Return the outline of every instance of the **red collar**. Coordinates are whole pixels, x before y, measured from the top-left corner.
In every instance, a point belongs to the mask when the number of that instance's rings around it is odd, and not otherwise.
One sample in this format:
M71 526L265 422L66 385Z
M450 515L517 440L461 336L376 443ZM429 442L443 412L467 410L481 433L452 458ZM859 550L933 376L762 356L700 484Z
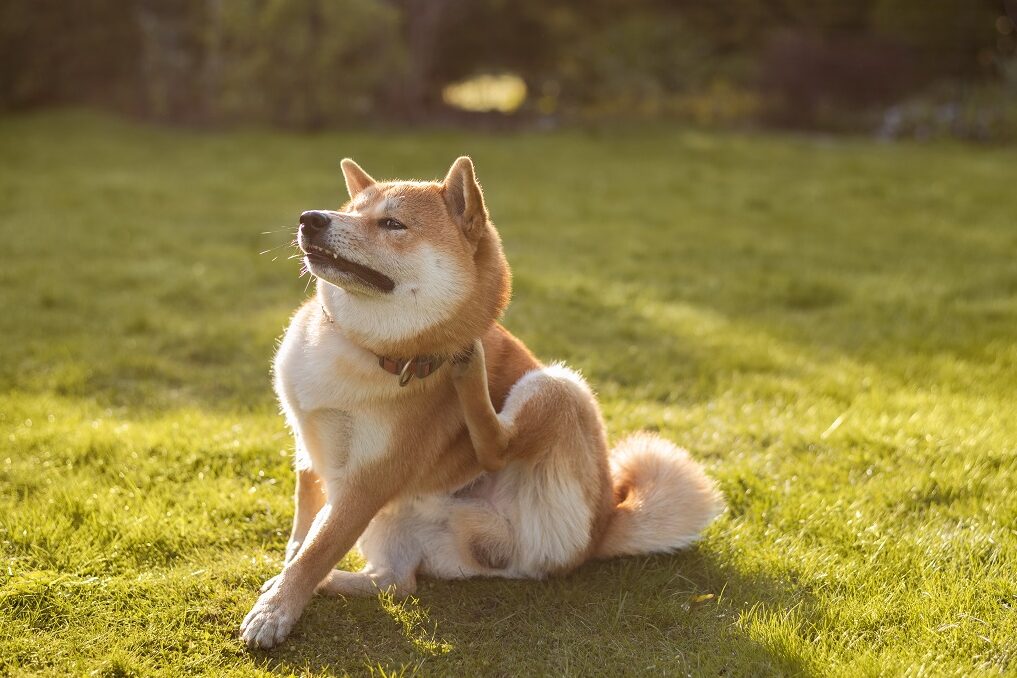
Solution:
M399 377L399 386L406 386L412 378L423 379L437 370L445 361L444 357L436 356L417 356L410 359L394 359L383 356L378 356L379 364L384 370Z

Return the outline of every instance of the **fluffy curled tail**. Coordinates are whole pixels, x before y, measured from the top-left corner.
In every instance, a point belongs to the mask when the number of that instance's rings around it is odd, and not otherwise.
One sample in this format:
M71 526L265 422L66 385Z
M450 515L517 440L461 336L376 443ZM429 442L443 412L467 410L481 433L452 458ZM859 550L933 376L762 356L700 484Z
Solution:
M638 434L622 440L609 454L616 506L605 533L596 551L596 558L606 558L615 556L670 552L695 542L701 532L724 508L723 498L700 464L693 460L686 451L659 436L648 434Z

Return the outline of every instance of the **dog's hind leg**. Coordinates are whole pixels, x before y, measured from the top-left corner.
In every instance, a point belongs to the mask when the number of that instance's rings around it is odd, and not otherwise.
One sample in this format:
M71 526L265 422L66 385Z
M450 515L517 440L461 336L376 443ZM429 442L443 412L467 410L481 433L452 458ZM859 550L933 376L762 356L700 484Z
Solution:
M460 556L471 559L478 566L486 570L504 570L512 564L515 548L515 540L510 526L506 518L500 514L487 502L476 500L459 500L454 503L449 515L448 525L455 538Z
M402 573L387 569L376 569L369 566L358 572L352 572L334 569L317 588L317 593L324 595L363 596L370 596L382 591L388 592L400 597L410 595L416 591L416 578L414 572Z
M453 380L460 404L463 409L466 425L479 462L485 470L494 472L502 469L507 461L506 454L512 434L499 418L491 399L488 385L485 356L481 340L475 340L470 357L454 365Z
M395 503L376 515L358 541L358 547L368 564L358 573L335 569L318 585L317 592L322 594L351 596L372 595L380 591L389 591L398 595L410 595L416 590L416 572L421 560L417 520L411 506Z
M421 512L421 521L417 530L422 553L420 573L440 579L461 579L476 576L513 576L507 573L512 567L516 552L514 534L506 517L500 514L488 500L476 497L443 497L432 503Z

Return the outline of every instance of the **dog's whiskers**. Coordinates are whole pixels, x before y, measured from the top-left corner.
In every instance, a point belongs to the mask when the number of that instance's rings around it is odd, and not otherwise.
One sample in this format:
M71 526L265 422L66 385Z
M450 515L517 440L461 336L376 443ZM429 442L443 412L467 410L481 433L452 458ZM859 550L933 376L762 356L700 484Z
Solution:
M306 295L312 280L314 279L314 275L308 275L307 283L305 284L304 293ZM309 274L311 272L304 266L299 277L303 277L305 274Z
M282 248L292 246L292 243L286 243L273 247L269 248L259 252L259 255L263 255L274 251Z

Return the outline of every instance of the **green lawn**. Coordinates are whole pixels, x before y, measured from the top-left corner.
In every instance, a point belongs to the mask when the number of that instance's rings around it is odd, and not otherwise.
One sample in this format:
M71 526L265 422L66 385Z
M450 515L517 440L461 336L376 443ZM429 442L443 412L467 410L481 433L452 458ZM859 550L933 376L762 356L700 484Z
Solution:
M513 675L1017 674L1017 150L651 129L491 136L445 132L294 135L250 132L222 134L157 130L78 112L0 120L0 674L350 674ZM415 599L315 599L287 643L272 652L247 652L236 635L262 581L279 569L292 512L291 441L272 397L268 369L275 341L306 291L286 244L300 210L337 205L343 192L337 159L352 155L377 177L438 177L458 153L472 154L515 273L515 296L504 322L544 359L564 359L581 369L601 395L612 436L648 427L692 449L719 480L730 506L698 546L678 555L594 563L561 580L425 582Z

